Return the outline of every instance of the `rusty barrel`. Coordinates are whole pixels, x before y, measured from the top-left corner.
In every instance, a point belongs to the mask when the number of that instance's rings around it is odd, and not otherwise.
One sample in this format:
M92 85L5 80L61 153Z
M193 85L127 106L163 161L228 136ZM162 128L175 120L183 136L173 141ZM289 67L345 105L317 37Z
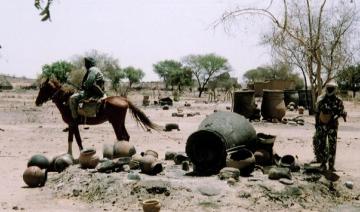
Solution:
M284 98L285 106L288 106L290 102L294 102L297 107L299 104L299 95L297 90L284 90Z
M252 117L254 113L256 108L255 99L255 91L253 90L246 90L244 91L240 91L234 92L233 105L233 112L237 113L246 117L246 118L250 118Z
M261 114L263 117L263 119L269 120L273 119L277 119L280 121L285 116L286 110L286 109L284 101L284 94L282 90L263 90L263 97L261 107Z
M197 130L188 137L186 145L186 153L194 165L194 171L200 175L208 175L218 173L226 164L227 150L234 147L243 145L247 146L255 143L257 138L255 129L244 116L231 112L217 112L210 115L202 121Z

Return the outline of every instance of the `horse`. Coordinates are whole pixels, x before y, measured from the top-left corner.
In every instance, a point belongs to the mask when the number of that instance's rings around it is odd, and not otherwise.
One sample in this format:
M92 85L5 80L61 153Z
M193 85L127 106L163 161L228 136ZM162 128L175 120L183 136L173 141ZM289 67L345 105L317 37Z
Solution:
M130 109L133 117L140 126L148 131L150 129L161 130L159 126L151 121L150 120L143 111L142 111L126 98L118 96L112 96L101 99L101 107L96 117L89 117L85 118L80 116L79 124L97 125L109 121L112 125L116 135L117 140L129 141L130 137L125 127L125 120L127 109ZM68 103L69 97L76 91L61 85L57 80L51 79L47 79L42 83L41 83L39 92L35 102L36 106L40 106L44 103L50 100L56 105L61 114L63 121L69 125L68 136L68 154L72 155L72 147L73 137L75 136L76 141L80 151L83 149L82 142L79 130L78 125L73 126L69 124L73 121Z

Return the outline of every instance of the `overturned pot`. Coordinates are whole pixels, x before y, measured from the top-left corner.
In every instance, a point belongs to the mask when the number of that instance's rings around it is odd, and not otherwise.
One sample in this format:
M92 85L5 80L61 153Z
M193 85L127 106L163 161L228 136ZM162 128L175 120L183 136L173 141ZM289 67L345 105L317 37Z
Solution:
M157 157L156 159L153 155L146 155L139 159L139 164L140 168L143 173L151 175L155 175L159 173L163 170L163 166L162 166L161 162L157 161Z
M66 153L66 154L59 155L54 157L50 162L49 169L48 168L49 173L51 171L61 172L65 170L69 166L74 164L74 159L71 154Z
M243 176L249 176L253 171L255 167L255 158L252 152L246 148L242 148L237 150L229 152L228 153L226 160L226 166L236 168L240 170L240 175Z
M127 141L119 141L114 144L114 154L113 158L124 157L130 157L135 154L136 154L136 150L134 146Z
M193 133L188 137L186 145L186 154L194 165L194 172L200 175L206 175L217 174L226 164L227 150L234 147L243 145L244 146L250 146L256 143L256 131L249 121L244 116L231 112L221 112L214 113L210 115L202 121L197 131Z
M24 171L23 175L23 179L26 184L30 187L40 187L44 185L47 179L47 171L40 168L36 166L30 166Z

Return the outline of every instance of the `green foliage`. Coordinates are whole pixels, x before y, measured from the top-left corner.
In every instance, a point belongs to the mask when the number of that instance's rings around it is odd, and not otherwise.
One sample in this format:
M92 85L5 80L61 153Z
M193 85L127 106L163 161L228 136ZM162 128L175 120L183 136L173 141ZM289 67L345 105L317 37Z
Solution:
M204 55L190 55L184 58L183 61L186 67L191 70L197 81L199 90L199 97L201 97L201 95L204 89L207 85L209 81L222 74L230 71L230 66L226 58L213 54L206 54Z
M153 71L159 75L159 77L163 79L166 86L166 87L170 86L175 87L173 86L177 86L180 91L182 86L191 86L192 84L192 73L190 69L183 67L181 63L177 61L173 60L165 60L157 63L153 65Z
M360 64L356 64L358 65L352 65L338 72L336 76L336 80L340 89L343 90L349 90L353 91L353 97L355 97L356 92L360 90Z
M252 69L246 72L243 76L245 80L249 83L257 82L261 82L269 80L294 80L296 89L300 89L303 88L304 84L304 79L300 78L299 74L292 71L291 66L285 63L280 62L272 66L269 66L259 67L255 69Z
M232 89L233 88L237 88L241 87L238 83L236 78L231 78L230 74L228 72L224 72L226 73L221 74L210 81L209 82L207 87L211 90L215 90L217 88L223 89L224 91L228 91Z
M64 83L67 81L67 77L70 72L74 69L74 67L71 63L64 61L58 61L51 64L49 64L43 65L42 70L41 77L47 78L51 78L52 77L56 78L59 82Z
M132 85L134 83L139 83L141 79L145 76L145 74L141 69L137 69L131 66L124 68L123 71L125 73L126 77L129 81L129 85L130 89Z

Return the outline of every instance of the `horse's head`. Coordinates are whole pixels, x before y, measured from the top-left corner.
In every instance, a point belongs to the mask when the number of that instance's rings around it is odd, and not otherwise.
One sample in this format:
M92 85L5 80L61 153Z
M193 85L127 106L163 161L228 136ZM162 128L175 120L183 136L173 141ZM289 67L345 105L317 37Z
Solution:
M44 103L50 100L56 92L61 86L57 81L53 80L49 80L49 78L48 77L45 81L40 84L40 89L37 97L35 102L36 106L40 106Z

